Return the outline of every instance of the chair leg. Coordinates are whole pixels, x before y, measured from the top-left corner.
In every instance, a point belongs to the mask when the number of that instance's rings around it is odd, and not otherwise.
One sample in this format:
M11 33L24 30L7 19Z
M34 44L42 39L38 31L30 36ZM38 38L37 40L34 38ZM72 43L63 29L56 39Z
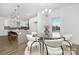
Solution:
M41 53L41 43L38 41L40 45L40 55Z
M64 50L62 46L61 47L62 51L62 55L64 55Z
M45 43L46 51L47 56L48 55L48 51L47 46Z
M30 49L30 54L31 56L32 46L33 45L35 41L31 44Z

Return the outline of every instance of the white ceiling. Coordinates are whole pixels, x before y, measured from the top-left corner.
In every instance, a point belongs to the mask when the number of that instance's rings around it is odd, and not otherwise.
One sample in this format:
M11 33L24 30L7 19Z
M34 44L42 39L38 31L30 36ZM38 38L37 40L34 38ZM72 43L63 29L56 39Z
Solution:
M47 9L51 8L53 10L57 8L60 8L66 5L70 5L67 3L0 3L0 16L6 17L11 15L13 12L15 8L16 10L17 5L20 5L20 7L17 12L18 12L21 17L28 18L35 16L37 12L41 11L46 8L49 8Z

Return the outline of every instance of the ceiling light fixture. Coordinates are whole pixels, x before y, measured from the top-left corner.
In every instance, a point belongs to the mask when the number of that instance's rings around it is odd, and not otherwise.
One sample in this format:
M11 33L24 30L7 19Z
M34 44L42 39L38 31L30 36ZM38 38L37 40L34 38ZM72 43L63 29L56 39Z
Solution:
M43 15L48 16L49 16L52 11L52 9L44 9L42 12Z
M11 18L19 19L20 18L19 13L19 11L18 11L20 7L20 5L17 5L17 8L15 9L14 10L10 16L11 16Z

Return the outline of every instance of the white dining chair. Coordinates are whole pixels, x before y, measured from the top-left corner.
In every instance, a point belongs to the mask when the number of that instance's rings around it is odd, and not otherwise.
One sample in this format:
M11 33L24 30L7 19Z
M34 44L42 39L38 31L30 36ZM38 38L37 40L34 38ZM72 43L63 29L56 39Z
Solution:
M63 37L64 39L64 40L62 44L62 45L67 48L69 47L70 49L70 53L72 56L72 43L70 42L72 38L72 34L69 33L61 35L59 32L53 32L52 35L53 38Z
M65 45L65 46L70 48L70 53L72 56L72 45L71 41L72 37L72 34L67 34L69 33L63 35L64 38L63 45Z
M64 39L62 37L61 39L57 39L53 40L54 39L50 40L44 40L45 45L46 43L47 50L48 51L46 51L48 55L63 55L64 54L64 50L62 46L62 43Z
M29 51L34 48L35 49L39 49L37 48L41 45L39 45L40 43L38 41L39 38L35 36L38 34L35 32L30 33L32 34L27 34L26 36L28 41L27 45L28 51ZM31 45L32 47L30 50ZM29 53L31 54L30 51ZM34 44L33 45L33 43L34 43Z
M70 41L72 38L72 34L67 34L69 33L65 34L62 36L66 38L64 39Z

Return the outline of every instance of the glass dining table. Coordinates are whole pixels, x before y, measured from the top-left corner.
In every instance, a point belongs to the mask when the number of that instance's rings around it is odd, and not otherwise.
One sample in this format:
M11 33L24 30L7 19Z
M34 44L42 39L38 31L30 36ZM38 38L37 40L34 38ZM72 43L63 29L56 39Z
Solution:
M38 42L40 45L40 54L43 55L44 55L44 46L45 46L47 45L45 45L44 40L54 40L63 38L65 42L66 41L70 46L70 54L72 54L71 50L72 51L71 49L72 45L69 41L68 41L65 39L66 38L62 36L60 37L55 38L57 37L53 38L55 37L46 37L41 35L41 36L38 35L36 36L35 37L36 40L31 44L30 49L30 56L32 52L32 45L36 42ZM46 51L47 51L47 47L46 47ZM47 54L49 53L45 53Z

